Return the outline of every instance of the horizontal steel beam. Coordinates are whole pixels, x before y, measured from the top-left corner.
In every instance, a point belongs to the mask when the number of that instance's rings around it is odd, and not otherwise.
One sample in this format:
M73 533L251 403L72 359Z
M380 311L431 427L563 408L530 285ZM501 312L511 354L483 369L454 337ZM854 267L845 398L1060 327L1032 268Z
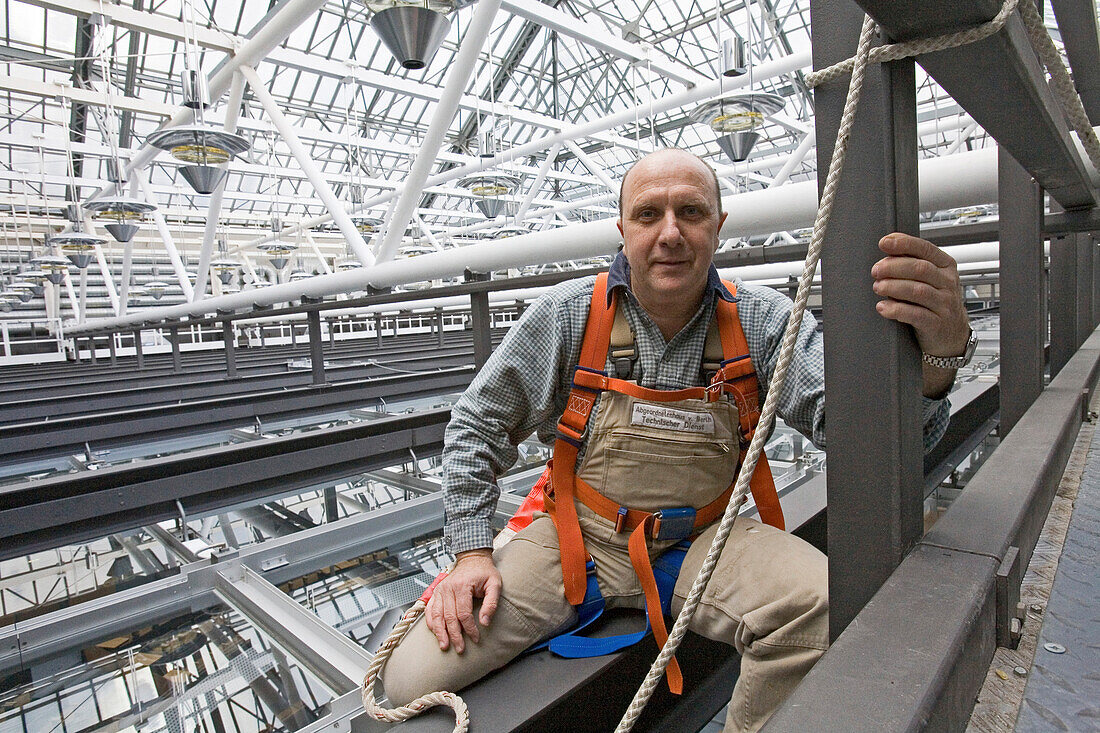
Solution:
M355 690L365 676L373 656L349 638L321 620L316 614L300 605L272 584L259 572L239 563L233 563L215 573L214 588L216 593L299 665L308 670L332 691L339 695Z
M178 516L180 502L189 515L206 515L222 509L277 496L325 481L399 464L409 459L409 450L422 457L437 455L442 451L444 429L450 415L450 409L434 409L415 414L233 445L194 451L186 454L109 467L0 488L0 560L68 544L89 540Z
M1004 148L1067 210L1093 207L1097 200L1060 108L1049 87L1018 13L1014 13L999 32L982 40L958 47L916 57L921 66ZM859 4L886 32L893 41L905 41L923 38L975 26L991 19L1001 7L995 0L857 0Z
M190 401L182 404L147 407L0 426L0 466L81 452L86 442L96 450L158 439L172 438L252 425L256 419L284 418L346 408L399 394L405 397L447 393L464 389L475 375L472 365L414 375L396 375L322 386L309 385Z
M1051 0L1051 4L1072 73L1074 85L1082 100L1083 106L1092 124L1100 124L1100 47L1095 2L1091 0Z
M1012 547L1018 549L1019 569L1026 568L1077 436L1100 368L1100 330L1094 332L1027 412L949 508L768 723L768 731L841 730L955 730L964 728L995 647L995 574Z
M225 380L224 356L218 352L219 362L214 367L194 370L187 364L187 381L174 379L165 384L143 384L144 371L126 374L105 386L89 382L81 393L55 394L50 384L24 390L21 399L0 401L0 426L82 415L160 407L170 413L173 407L191 401L238 397L249 393L263 396L263 392L301 389L312 385L310 369L289 370L288 359L303 359L308 355L298 352L282 359L276 373L269 364L267 373L253 373L241 376L243 364L238 363L238 379ZM401 356L359 353L362 359L385 359L384 364L329 364L327 357L325 367L333 386L351 390L353 385L366 386L380 379L393 378L395 370L410 372L433 372L442 369L458 369L472 363L472 351L468 344L430 351L424 350L430 339L420 340L421 348L407 351ZM73 375L64 375L63 380L72 379ZM362 399L349 396L348 400Z
M254 570L274 566L262 574L268 582L277 585L345 560L404 543L442 528L442 496L437 495L418 498L344 519L220 555L217 562L202 561L181 567L178 574L47 614L0 629L0 676L43 661L181 614L214 606L220 602L213 592L216 573L231 563L237 562Z

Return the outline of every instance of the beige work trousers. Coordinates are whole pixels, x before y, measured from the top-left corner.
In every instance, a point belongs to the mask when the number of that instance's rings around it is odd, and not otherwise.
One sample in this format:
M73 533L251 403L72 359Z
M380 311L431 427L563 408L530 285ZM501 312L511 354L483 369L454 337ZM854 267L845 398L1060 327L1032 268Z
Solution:
M738 518L689 628L698 634L734 646L742 656L740 673L728 710L724 731L754 731L759 729L826 649L828 641L826 557L797 537L747 518ZM573 625L576 611L565 600L556 531L549 517L542 515L493 555L504 581L501 602L490 626L482 631L480 644L467 643L464 653L443 652L421 617L395 651L382 675L389 701L398 706L435 689L457 691L512 660L531 645ZM603 540L586 536L586 547L595 560L599 582L609 607L644 607L644 599L625 548L624 535ZM675 588L673 613L678 615L716 532L716 524L708 529L691 545Z

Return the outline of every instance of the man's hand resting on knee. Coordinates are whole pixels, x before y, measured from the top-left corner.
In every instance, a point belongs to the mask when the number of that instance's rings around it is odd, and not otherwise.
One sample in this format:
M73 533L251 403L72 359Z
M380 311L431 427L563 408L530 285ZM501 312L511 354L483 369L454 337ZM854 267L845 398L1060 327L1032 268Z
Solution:
M492 559L491 550L485 549L460 553L452 571L435 589L427 606L425 615L428 628L436 635L441 650L445 651L453 644L456 653L463 653L465 646L464 633L475 643L479 643L480 631L477 625L488 626L498 606L502 585L502 578ZM472 600L476 597L483 599L478 617L475 623Z

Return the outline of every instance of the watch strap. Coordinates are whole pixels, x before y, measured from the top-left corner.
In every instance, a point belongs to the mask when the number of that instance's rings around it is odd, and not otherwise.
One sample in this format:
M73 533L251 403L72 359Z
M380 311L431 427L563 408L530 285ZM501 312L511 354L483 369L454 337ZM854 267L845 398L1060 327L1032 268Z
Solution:
M922 360L923 362L942 369L957 369L967 365L971 360L976 349L977 343L977 337L971 328L971 330L963 354L958 356L937 356L922 352Z

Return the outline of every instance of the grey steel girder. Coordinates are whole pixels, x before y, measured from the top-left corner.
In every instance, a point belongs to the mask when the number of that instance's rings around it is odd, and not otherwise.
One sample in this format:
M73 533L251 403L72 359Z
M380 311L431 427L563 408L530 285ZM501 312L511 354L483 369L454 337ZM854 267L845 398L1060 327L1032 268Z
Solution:
M910 327L879 317L870 269L883 255L876 243L889 232L919 233L918 212L915 70L911 60L867 67L861 101L852 128L845 169L836 191L822 265L826 389L828 396L828 520L830 631L834 639L889 576L918 539L922 526L922 438L920 420L921 368L919 350ZM864 14L850 2L811 0L814 66L821 69L850 55L859 36ZM818 171L828 170L849 82L845 78L815 88Z
M1063 114L1047 83L1018 14L1014 13L1002 29L986 39L963 46L918 56L917 61L998 143L1007 149L1066 210L1094 207L1096 200L1082 162L1071 139ZM972 27L992 19L1002 4L994 0L856 0L860 6L885 29L891 40L908 41Z
M1050 0L1071 69L1075 88L1080 96L1087 115L1093 125L1100 124L1100 47L1095 3L1091 0Z
M176 437L251 424L257 418L284 417L321 412L368 402L400 392L406 396L438 394L465 388L473 377L473 368L465 366L415 376L399 375L318 387L311 385L187 402L183 404L137 408L92 415L81 415L32 423L0 426L0 465L52 456L67 455L82 448L85 441L98 448L172 436Z
M419 456L434 456L442 451L444 429L451 413L449 409L432 409L415 414L214 448L127 465L109 467L0 488L0 558L8 558L66 544L70 544L176 517L181 503L189 514L210 514L226 508L280 495L321 482L407 461L410 448Z
M1002 560L1016 548L1020 568L1026 568L1075 441L1100 368L1100 331L1094 332L970 481L966 488L843 635L831 647L765 727L770 732L816 730L963 730L995 649L996 575Z
M219 601L214 592L216 573L236 564L258 571L271 566L261 574L270 584L277 585L344 560L403 543L440 529L442 522L442 496L437 494L386 507L252 546L240 551L224 551L214 563L205 560L183 566L178 574L47 614L0 629L0 676L20 668L180 614L217 605Z

